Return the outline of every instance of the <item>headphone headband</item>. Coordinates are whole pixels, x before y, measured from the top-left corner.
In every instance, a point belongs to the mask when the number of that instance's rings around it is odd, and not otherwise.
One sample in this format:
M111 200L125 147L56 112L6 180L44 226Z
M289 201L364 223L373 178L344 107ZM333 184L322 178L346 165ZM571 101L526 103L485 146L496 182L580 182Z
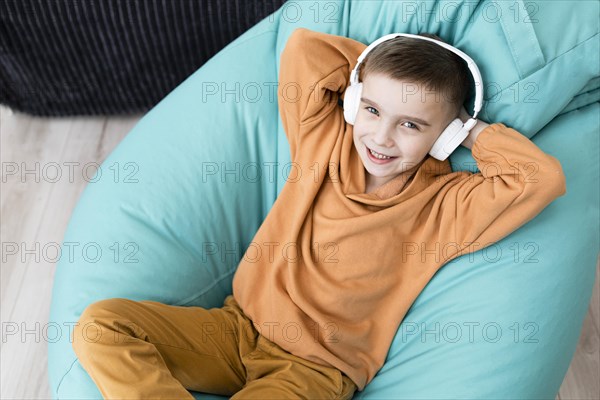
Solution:
M475 89L474 114L471 118L475 119L482 107L483 95L483 88L481 74L475 62L465 53L453 46L435 39L413 34L399 33L393 33L381 37L370 44L361 54L358 58L357 63L351 73L350 81L351 85L358 83L358 72L364 59L371 50L381 43L401 36L430 41L435 43L453 52L458 55L466 61L469 69L474 79Z

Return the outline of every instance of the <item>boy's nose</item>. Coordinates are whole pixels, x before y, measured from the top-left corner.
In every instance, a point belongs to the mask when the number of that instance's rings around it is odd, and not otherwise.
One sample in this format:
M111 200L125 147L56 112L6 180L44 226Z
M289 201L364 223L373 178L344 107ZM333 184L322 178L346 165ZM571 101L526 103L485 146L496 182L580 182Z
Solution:
M393 146L392 134L387 126L379 126L372 137L373 142L379 146L384 147L389 147Z

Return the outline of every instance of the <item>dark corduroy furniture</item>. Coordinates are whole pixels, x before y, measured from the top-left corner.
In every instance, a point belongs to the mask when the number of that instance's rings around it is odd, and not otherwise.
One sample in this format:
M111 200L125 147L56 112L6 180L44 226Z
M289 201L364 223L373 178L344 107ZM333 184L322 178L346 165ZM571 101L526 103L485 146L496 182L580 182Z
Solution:
M22 112L42 116L91 115L113 115L146 112L221 49L251 27L280 7L287 0L0 0L0 103Z

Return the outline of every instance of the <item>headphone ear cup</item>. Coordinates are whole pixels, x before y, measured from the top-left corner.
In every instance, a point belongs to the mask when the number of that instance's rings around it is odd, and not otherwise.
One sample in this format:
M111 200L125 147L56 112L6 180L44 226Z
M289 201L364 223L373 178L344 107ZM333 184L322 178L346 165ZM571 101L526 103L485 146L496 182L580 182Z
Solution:
M456 118L448 125L433 145L429 153L433 157L441 161L444 161L466 138L469 134L469 130L465 128L463 122L458 118Z
M359 83L348 86L344 94L343 107L344 105L344 117L347 123L354 125L356 117L359 107L362 90L362 83Z

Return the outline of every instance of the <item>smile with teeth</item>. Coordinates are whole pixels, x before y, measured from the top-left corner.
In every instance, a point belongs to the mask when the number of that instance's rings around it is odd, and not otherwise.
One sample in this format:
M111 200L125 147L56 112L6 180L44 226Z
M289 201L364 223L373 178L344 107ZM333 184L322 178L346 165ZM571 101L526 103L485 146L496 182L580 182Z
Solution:
M369 148L368 147L369 152L376 158L381 159L389 159L394 158L396 157L386 156L381 154L374 151Z

